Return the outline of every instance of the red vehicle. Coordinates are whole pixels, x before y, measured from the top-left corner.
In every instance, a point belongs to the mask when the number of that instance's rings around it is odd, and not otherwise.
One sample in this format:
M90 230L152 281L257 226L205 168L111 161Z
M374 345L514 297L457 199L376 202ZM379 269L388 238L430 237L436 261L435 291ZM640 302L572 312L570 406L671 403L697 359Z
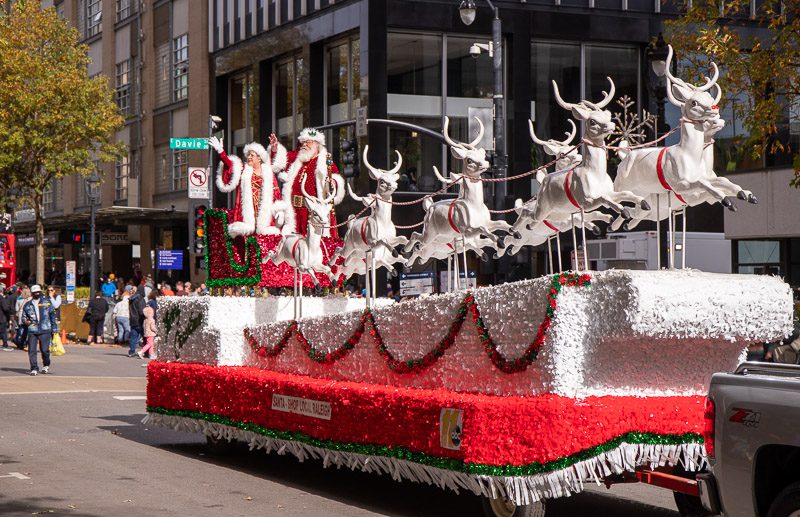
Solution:
M16 266L15 243L15 235L11 234L0 234L0 283L10 286L16 283Z

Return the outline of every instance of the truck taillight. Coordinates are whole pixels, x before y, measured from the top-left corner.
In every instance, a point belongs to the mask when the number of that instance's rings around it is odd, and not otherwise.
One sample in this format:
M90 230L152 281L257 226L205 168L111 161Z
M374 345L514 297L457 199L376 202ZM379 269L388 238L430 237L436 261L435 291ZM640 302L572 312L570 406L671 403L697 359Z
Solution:
M714 448L715 422L715 406L713 400L707 398L705 399L704 420L704 430L703 434L706 452L709 458L713 458L715 453Z

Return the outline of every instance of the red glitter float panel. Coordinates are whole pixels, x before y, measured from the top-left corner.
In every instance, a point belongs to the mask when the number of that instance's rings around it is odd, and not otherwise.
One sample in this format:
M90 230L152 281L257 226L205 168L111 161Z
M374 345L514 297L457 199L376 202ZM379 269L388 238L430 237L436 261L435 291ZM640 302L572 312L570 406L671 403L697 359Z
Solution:
M271 288L292 288L294 280L294 269L285 262L277 266L270 261L261 264L261 259L277 249L282 237L278 235L260 235L232 238L228 235L227 226L231 211L224 209L207 210L206 217L207 261L210 286L245 286ZM323 237L320 242L323 249L323 263L329 264L329 258L344 242L340 239ZM332 287L328 277L322 274L315 274L322 287ZM316 285L310 275L303 275L303 288L312 288Z
M632 432L672 435L702 434L704 396L654 397L610 396L576 399L550 394L526 397L459 393L438 389L405 388L345 381L333 381L245 367L221 367L152 361L148 369L147 407L153 409L198 412L226 417L237 422L250 423L278 431L298 432L319 440L397 447L438 457L457 459L467 463L501 466L551 462L586 450ZM441 423L443 409L460 410L462 417L460 448L453 450L443 446ZM298 400L318 413L310 415L287 410L286 401Z

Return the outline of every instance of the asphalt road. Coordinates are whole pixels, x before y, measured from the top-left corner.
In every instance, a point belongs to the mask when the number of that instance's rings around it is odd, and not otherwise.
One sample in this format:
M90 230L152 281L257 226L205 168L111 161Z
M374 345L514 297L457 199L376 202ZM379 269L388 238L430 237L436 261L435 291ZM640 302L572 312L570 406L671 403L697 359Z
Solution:
M140 359L128 359L124 347L69 345L66 355L53 359L52 374L29 377L26 352L0 352L0 516L56 515L79 516L336 516L481 516L481 500L470 494L459 495L436 488L348 470L325 469L316 461L300 463L290 456L269 455L234 445L217 454L209 451L202 436L145 426L145 370ZM619 517L678 517L670 492L639 484L589 488L586 493L550 502L547 516L613 515Z

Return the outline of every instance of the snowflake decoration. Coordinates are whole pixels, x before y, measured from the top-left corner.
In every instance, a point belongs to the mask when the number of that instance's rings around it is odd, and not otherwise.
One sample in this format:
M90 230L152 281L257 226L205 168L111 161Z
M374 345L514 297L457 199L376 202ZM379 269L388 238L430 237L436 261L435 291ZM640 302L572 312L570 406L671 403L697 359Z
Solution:
M643 119L640 121L638 114L630 109L636 104L629 96L625 95L617 99L616 103L622 108L622 113L617 112L613 114L613 119L618 129L612 133L616 138L610 143L613 145L623 140L627 141L631 145L636 145L644 142L647 136L646 130L653 130L656 117L643 109Z

